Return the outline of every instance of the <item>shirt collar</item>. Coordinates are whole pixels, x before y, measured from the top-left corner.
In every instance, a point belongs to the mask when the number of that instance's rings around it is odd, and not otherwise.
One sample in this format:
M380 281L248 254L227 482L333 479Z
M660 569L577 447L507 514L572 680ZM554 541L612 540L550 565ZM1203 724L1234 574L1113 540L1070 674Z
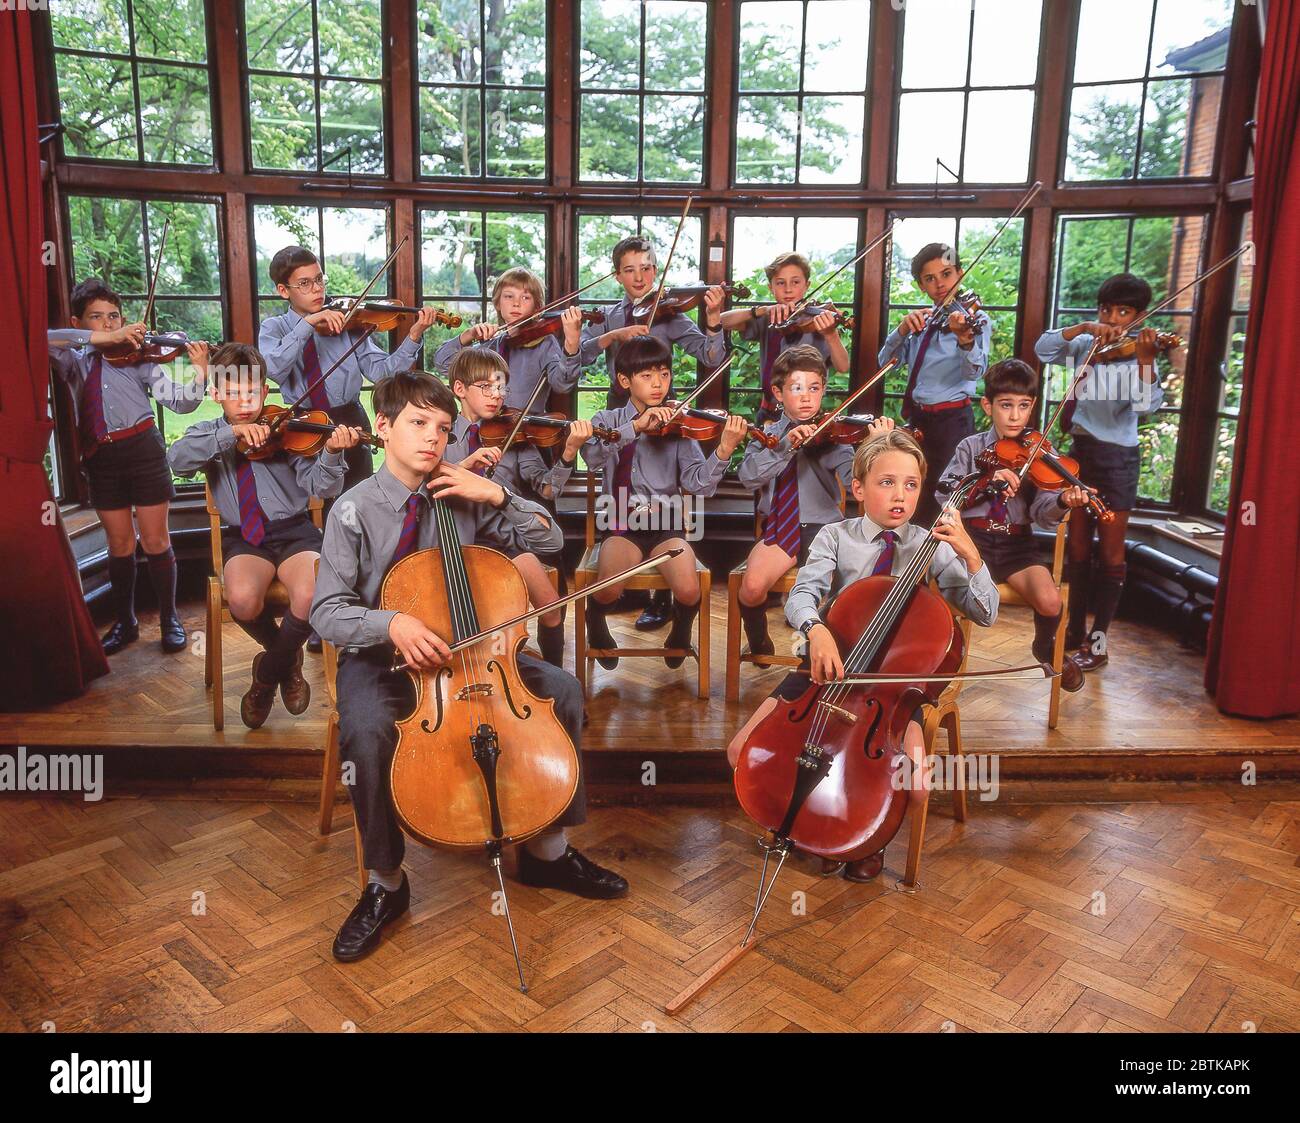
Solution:
M392 474L385 462L374 475L377 486L394 511L404 511L408 498L413 494L420 494L428 503L430 499L428 490L422 487L413 492Z
M864 514L855 520L859 525L859 530L864 540L869 544L876 544L879 535L886 529L877 524ZM913 524L907 522L894 529L900 544L906 541L913 529Z

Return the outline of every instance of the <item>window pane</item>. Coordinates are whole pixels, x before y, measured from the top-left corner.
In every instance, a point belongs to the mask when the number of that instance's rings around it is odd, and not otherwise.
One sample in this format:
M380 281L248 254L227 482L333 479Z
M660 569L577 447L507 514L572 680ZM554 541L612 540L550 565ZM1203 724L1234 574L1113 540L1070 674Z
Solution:
M1090 318L1096 307L1096 294L1101 282L1113 274L1125 270L1125 256L1129 222L1124 219L1072 219L1061 221L1061 250L1057 300L1059 309L1080 309L1084 315L1070 318L1070 322Z
M546 73L546 40L547 22L545 6L537 0L498 0L487 6L484 12L487 35L485 80L513 85L544 85Z
M703 98L647 95L645 99L645 135L652 141L645 146L642 178L648 181L698 182L702 179L704 102Z
M137 52L142 55L179 61L205 62L207 57L204 0L134 0L132 6ZM113 9L117 8L117 3L103 6ZM97 50L106 49L98 45Z
M803 3L780 0L780 2L749 2L741 4L739 55L739 85L742 90L792 91L799 89L799 65L803 15Z
M98 276L120 293L143 293L147 287L140 204L133 200L78 196L69 196L68 201L74 284L89 276Z
M139 68L140 98L145 160L150 162L204 164L211 165L213 161L208 73L206 69L140 63Z
M1232 0L1158 0L1151 53L1151 74L1191 73L1220 70L1225 67L1232 12Z
M486 93L487 125L487 175L540 178L545 175L545 96L543 91L487 89Z
M581 179L609 180L613 179L636 180L638 172L639 99L637 95L597 94L583 94L582 98L579 173Z
M1034 93L1030 90L974 90L969 95L965 157L962 177L965 182L982 183L1018 183L1027 182L1034 109Z
M731 276L733 280L743 283L751 290L753 301L762 303L771 302L764 268L779 253L790 250L794 244L794 218L777 215L750 216L736 215L732 229Z
M69 156L99 159L136 160L138 156L130 62L123 60L94 58L72 55L58 55L57 63L64 149Z
M979 0L974 7L974 33L971 55L971 85L979 86L1031 85L1037 78L1042 0Z
M111 53L126 54L130 52L130 44L126 0L62 0L49 6L49 17L55 46Z
M1205 176L1212 174L1219 95L1222 79L1216 78L1156 81L1149 85L1145 110L1139 175L1144 177Z
M480 91L479 87L463 88L420 87L420 114L421 174L431 176L477 176L481 174L480 149Z
M419 76L421 81L476 82L480 79L480 4L464 0L418 0L416 12Z
M641 13L639 0L581 0L581 41L580 82L583 87L608 88L636 88L639 81L640 65Z
M317 18L320 47L320 68L322 73L346 77L379 78L383 71L382 22L380 0L317 0Z
M221 293L220 260L216 205L211 203L166 201L145 204L150 234L149 257L150 269L156 257L165 221L169 219L171 224L164 250L157 288L159 299L175 294L214 295ZM202 336L211 339L219 337Z
M546 241L546 215L540 212L487 212L485 216L485 231L488 275L494 280L507 270L516 267L528 268L545 283L547 262Z
M322 80L320 84L322 164L349 148L353 172L380 174L385 170L382 89L378 84ZM340 156L330 166L332 172L339 173L346 171L349 156Z
M421 211L421 266L422 292L427 297L440 296L481 295L485 290L484 263L482 259L482 238L481 215L470 212Z
M1149 30L1151 26L1152 0L1081 0L1073 80L1077 83L1090 82L1103 82L1142 77L1145 73Z
M797 98L793 97L739 97L737 107L736 182L787 183L795 181L796 143L798 125Z
M963 281L963 288L970 287L979 293L983 307L1016 307L1019 303L1019 296L1024 220L1019 218L1010 222L997 240L980 261L968 281ZM961 222L959 252L961 263L969 265L992 238L1004 220L990 217L965 219Z
M902 81L903 88L946 88L963 86L966 81L972 0L908 0L905 6Z
M867 87L867 63L870 40L871 5L860 0L819 0L808 5L805 54L804 89L818 91L864 91Z
M290 245L300 245L314 252L319 252L318 212L315 207L280 205L254 206L254 233L257 292L264 294L275 294L275 287L269 276L270 261L277 250ZM262 318L283 312L283 305L277 297L268 307L258 309Z
M799 176L801 183L860 183L863 177L862 144L865 98L856 96L835 98L827 97L805 97Z
M1226 511L1230 498L1230 491L1236 435L1238 424L1235 418L1220 418L1216 428L1215 440L1211 468L1211 478L1207 505L1213 510L1221 512Z
M281 0L244 0L247 65L252 68L308 73L314 71L316 62L312 34L312 6L306 3L293 5L287 10Z
M1181 419L1179 414L1156 412L1139 421L1138 438L1141 460L1141 469L1138 489L1140 498L1161 503L1169 503L1171 496L1173 472Z
M249 108L253 161L257 167L293 170L316 170L317 156L315 144L315 94L313 82L303 79L249 74Z
M323 232L322 265L328 276L328 290L333 295L348 295L360 293L390 252L387 236L387 211L381 208L352 208L322 207ZM389 277L381 277L371 292L378 295L387 295L389 291Z
M1075 88L1072 99L1066 176L1067 180L1123 179L1133 175L1139 107L1142 94L1142 84L1135 83L1123 85Z
M645 46L645 84L647 89L676 90L703 90L704 86L707 11L704 5L693 2L683 3L670 0L648 0L645 6L646 41Z
M960 171L963 103L964 94L958 93L912 93L900 95L896 179L900 183L935 183L936 171L940 171L940 182L948 182L949 175L936 167L935 160L940 159L950 168Z
M956 220L952 218L932 217L908 217L894 225L893 256L890 283L890 304L929 304L928 299L912 278L910 261L923 247L931 243L953 245L956 234Z

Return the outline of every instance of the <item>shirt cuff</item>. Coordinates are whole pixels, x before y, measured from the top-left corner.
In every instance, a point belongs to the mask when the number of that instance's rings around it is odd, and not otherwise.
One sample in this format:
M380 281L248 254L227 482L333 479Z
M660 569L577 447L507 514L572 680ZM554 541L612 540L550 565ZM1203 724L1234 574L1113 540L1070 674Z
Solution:
M400 613L390 610L369 609L362 620L363 646L373 646L386 643L391 645L390 627L392 619Z
M224 451L233 448L237 443L237 437L232 427L228 423L219 426L216 430L215 437L216 444L219 449Z
M320 462L328 467L346 467L346 458L343 450L325 450L320 455Z

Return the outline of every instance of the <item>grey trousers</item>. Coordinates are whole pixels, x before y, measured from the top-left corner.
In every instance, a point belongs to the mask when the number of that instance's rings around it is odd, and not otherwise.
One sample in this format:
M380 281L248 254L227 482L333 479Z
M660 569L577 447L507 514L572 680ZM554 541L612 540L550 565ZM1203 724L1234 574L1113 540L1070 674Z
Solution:
M414 685L407 672L392 672L393 651L385 645L354 653L340 652L337 682L341 760L353 764L355 773L349 790L361 837L366 868L389 871L401 865L405 848L404 837L391 801L390 768L397 741L396 721L410 714L415 702ZM523 682L535 696L554 699L556 715L579 751L579 783L571 803L554 825L576 826L586 820L585 785L581 769L582 691L574 675L521 653L517 662Z

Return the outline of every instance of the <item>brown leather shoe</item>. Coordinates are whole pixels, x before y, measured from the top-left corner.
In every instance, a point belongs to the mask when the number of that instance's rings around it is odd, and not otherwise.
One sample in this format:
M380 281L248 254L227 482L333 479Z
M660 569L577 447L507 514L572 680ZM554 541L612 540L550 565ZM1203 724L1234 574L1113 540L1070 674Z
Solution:
M821 858L819 861L819 868L815 871L817 876L825 878L840 875L846 867L844 862L828 858Z
M1104 650L1100 653L1095 653L1090 642L1085 642L1077 650L1072 657L1082 671L1090 671L1099 669L1108 664L1108 653Z
M883 868L884 858L884 849L875 854L847 864L843 875L845 879L856 882L869 882L877 877Z
M280 684L280 692L282 700L288 712L294 715L301 715L310 704L311 691L302 674L303 653L301 649L297 654L294 666Z
M1066 654L1063 659L1061 674L1061 688L1068 692L1077 692L1085 685L1085 678L1082 670L1075 656Z
M241 720L250 729L260 728L268 717L274 701L277 685L264 683L257 677L260 663L265 653L258 653L254 658L252 665L252 681L249 689L241 699Z

